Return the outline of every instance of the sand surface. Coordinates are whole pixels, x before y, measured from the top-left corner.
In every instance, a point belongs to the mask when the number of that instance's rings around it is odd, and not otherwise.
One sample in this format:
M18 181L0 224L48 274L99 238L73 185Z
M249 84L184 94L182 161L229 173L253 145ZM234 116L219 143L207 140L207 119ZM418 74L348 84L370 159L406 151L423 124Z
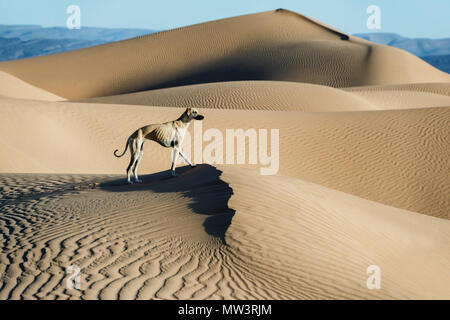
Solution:
M352 37L319 22L289 11L273 11L205 23L102 46L0 64L0 299L450 299L450 76L405 52ZM122 151L129 135L140 126L174 120L188 107L197 107L206 120L192 124L183 148L199 166L190 169L180 159L177 177L170 177L171 150L147 141L139 171L144 183L126 185L124 172L130 157L114 158L114 149ZM260 160L250 164L250 138L226 162L226 129L248 130L278 130L279 137L277 169L272 176L260 174L271 165ZM381 268L381 289L369 290L366 269L373 264ZM217 148L214 161L208 160L209 133L222 133L223 149ZM67 288L69 266L78 266L81 273L81 290ZM238 156L244 156L245 163L237 164Z
M148 299L232 299L403 298L448 298L448 287L441 285L450 281L446 266L450 263L450 221L386 206L294 178L279 176L262 177L257 173L243 169L221 168L202 165L192 170L184 169L178 179L169 179L162 173L144 177L145 183L132 186L123 185L123 179L105 176L67 175L1 175L0 180L4 186L11 185L1 202L3 250L0 258L4 281L0 298L19 298ZM365 285L367 265L377 264L383 269L383 288L378 291L367 290ZM82 291L68 290L64 285L67 278L65 267L74 264L82 269Z
M0 63L1 70L40 88L67 99L75 99L120 94L152 89L200 83L246 80L264 80L291 81L318 84L336 87L436 82L450 82L450 75L436 69L415 56L399 49L375 44L358 38L346 35L296 13L284 10L266 12L209 22L91 48L19 61Z
M60 101L64 100L64 99L44 90L34 86L15 77L7 73L0 71L0 97L20 98L27 99L37 100L52 101Z
M331 111L381 110L438 107L450 106L450 83L426 83L415 86L388 86L359 87L339 89L326 86L302 83L277 81L233 81L192 85L118 95L84 99L79 101L88 102L156 106L166 106L208 108L256 110L295 111L308 111L312 112Z

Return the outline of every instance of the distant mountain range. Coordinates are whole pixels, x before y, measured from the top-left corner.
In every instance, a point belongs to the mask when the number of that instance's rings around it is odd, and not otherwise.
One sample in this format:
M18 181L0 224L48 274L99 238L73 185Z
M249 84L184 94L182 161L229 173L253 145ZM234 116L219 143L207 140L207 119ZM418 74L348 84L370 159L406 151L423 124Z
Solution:
M401 36L397 34L389 33L370 33L368 34L355 34L355 36L377 43L391 46L399 48L407 51L421 57L425 56L444 55L450 55L450 38L446 39L438 39L416 38L406 38Z
M155 30L141 29L120 29L108 28L86 27L79 29L70 29L63 27L44 27L36 25L0 25L0 38L18 38L24 41L28 40L43 39L57 39L59 40L74 39L89 41L93 41L112 42L144 35L156 32Z
M414 38L409 38L403 37L397 34L389 33L368 33L366 34L355 34L355 36L380 44L396 47L407 51L421 58L430 64L443 71L450 73L450 38L442 39Z
M445 72L450 73L450 55L439 55L435 56L430 56L420 57L428 63L441 70Z
M139 29L114 29L90 27L86 27L79 29L70 29L62 27L52 27L46 28L35 25L0 25L0 61L5 61L32 57L79 49L135 37L157 32L153 30Z
M46 28L36 25L0 25L0 61L5 61L32 57L49 54L57 53L89 47L136 37L157 32L157 30L139 29L116 29L89 27L71 30L63 27L50 27ZM412 53L420 57L437 68L446 72L450 73L450 39L444 39L408 38L392 33L368 33L364 34L355 34L355 36L377 43L396 47Z

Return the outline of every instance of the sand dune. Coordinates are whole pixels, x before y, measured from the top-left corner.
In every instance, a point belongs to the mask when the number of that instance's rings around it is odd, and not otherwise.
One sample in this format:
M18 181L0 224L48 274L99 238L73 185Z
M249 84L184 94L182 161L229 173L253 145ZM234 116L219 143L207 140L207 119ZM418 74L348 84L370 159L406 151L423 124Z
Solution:
M368 101L350 93L330 87L303 83L276 81L233 81L193 85L146 91L121 95L92 98L81 100L87 102L157 106L180 107L186 108L194 106L198 108L233 109L256 110L293 111L331 111L366 110L376 110L375 106ZM446 99L450 106L450 98Z
M203 166L185 171L176 179L166 179L163 173L146 177L143 184L133 186L119 185L110 177L101 176L35 175L1 175L2 187L10 187L2 198L0 227L2 236L1 271L7 276L0 280L0 297L12 299L24 298L29 299L135 299L232 299L401 298L450 298L450 279L446 267L450 261L450 222L439 219L385 206L293 178L275 176L262 178L257 172L242 169L222 168L223 172L212 167ZM368 290L366 286L366 268L374 263L382 269L382 290ZM65 283L69 276L65 271L68 265L78 265L82 275L82 290L67 290ZM267 193L266 202L259 201Z
M226 136L226 129L251 128L279 129L279 172L382 203L417 212L449 218L450 160L448 153L450 134L450 108L425 108L408 110L314 113L294 112L202 109L206 117L202 128L203 132L210 128L217 128ZM0 138L0 142L11 151L0 160L2 172L55 173L123 173L128 163L128 155L120 160L112 156L112 150L123 148L128 137L137 127L150 123L163 122L178 117L182 109L174 108L71 103L30 102L10 99L3 102L0 111ZM141 172L151 173L169 169L172 152L149 141L145 146ZM257 169L264 165L244 165ZM248 152L248 139L247 148L238 152ZM195 126L189 131L194 135ZM13 131L21 125L21 130ZM187 144L184 149L190 150Z
M54 101L60 101L64 100L64 99L37 87L31 85L7 73L0 71L0 97L4 97L17 98L37 100Z
M342 88L346 91L351 92L378 91L398 91L402 92L404 91L423 92L442 95L450 96L450 82L443 82L441 83L416 83L408 84L386 85L379 85L358 87Z
M345 88L345 91L363 99L369 101L379 109L394 109L415 108L438 107L445 107L449 106L448 99L450 96L450 82L445 83L431 83L413 84L395 85L373 86Z
M0 64L0 292L0 299L450 299L450 90L450 77L404 51L374 44L343 33L320 22L284 9L205 23L92 48ZM191 126L183 148L199 166L192 169L179 164L180 177L170 178L171 151L149 141L139 171L145 182L127 186L124 174L129 155L117 160L112 151L123 148L129 135L139 126L173 120L191 105L197 107L206 119ZM262 164L260 144L256 164L249 164L250 138L234 150L235 155L226 161L227 129L262 130L279 130L279 146L270 137L268 149L275 162ZM368 290L366 268L372 265L381 267L381 289ZM81 268L81 291L66 288L70 265ZM203 134L216 133L215 162L206 159L212 142ZM273 176L262 176L260 170L273 164ZM236 164L239 156L246 158L244 164Z
M233 81L185 86L118 95L85 99L80 101L88 102L141 105L156 105L161 106L192 107L228 109L263 110L296 111L308 111L312 112L335 111L377 110L413 108L441 107L450 105L450 83L432 83L416 85L409 85L361 87L348 88L343 90L330 87L303 83L276 81Z
M242 80L270 80L303 82L338 87L427 82L450 82L450 75L434 68L415 56L399 49L379 45L338 32L310 19L290 11L282 10L242 16L195 25L110 44L75 51L23 60L0 63L0 69L31 84L62 97L70 99L114 95L152 89L200 83Z
M402 299L419 298L427 299L448 297L450 278L447 269L450 262L449 248L450 222L382 205L297 179L277 176L260 177L252 171L228 170L224 169L223 180L230 183L234 193L229 202L229 206L237 211L226 234L227 245L236 250L235 255L240 258L247 271L260 275L262 288L289 289L284 298L294 297L305 299L332 299L338 297L343 299L366 298ZM365 272L368 265L377 265L382 269L383 278L380 290L368 291L365 282L367 278ZM259 181L257 185L251 182L255 180Z

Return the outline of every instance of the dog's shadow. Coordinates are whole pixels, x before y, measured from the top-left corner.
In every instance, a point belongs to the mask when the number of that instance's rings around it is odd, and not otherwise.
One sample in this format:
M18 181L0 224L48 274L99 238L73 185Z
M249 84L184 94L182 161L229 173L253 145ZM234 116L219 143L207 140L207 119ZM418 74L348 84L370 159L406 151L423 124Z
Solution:
M227 183L220 179L222 172L215 167L205 164L201 164L194 168L187 166L177 168L178 176L174 177L170 176L170 170L142 176L139 178L144 182L128 185L125 179L110 180L110 181L100 184L98 188L111 192L132 192L146 190L150 190L157 193L180 193L193 200L189 207L196 213L210 215L205 221L203 225L206 232L211 235L220 238L225 244L225 234L230 224L235 211L228 207L228 202L233 193L232 189Z

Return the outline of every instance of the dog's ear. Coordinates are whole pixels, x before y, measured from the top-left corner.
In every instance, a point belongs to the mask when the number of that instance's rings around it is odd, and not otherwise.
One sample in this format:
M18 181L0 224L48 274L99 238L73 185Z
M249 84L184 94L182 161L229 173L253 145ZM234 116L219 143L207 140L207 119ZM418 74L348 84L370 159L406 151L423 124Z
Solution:
M190 117L192 112L190 107L189 106L186 110L187 116Z

